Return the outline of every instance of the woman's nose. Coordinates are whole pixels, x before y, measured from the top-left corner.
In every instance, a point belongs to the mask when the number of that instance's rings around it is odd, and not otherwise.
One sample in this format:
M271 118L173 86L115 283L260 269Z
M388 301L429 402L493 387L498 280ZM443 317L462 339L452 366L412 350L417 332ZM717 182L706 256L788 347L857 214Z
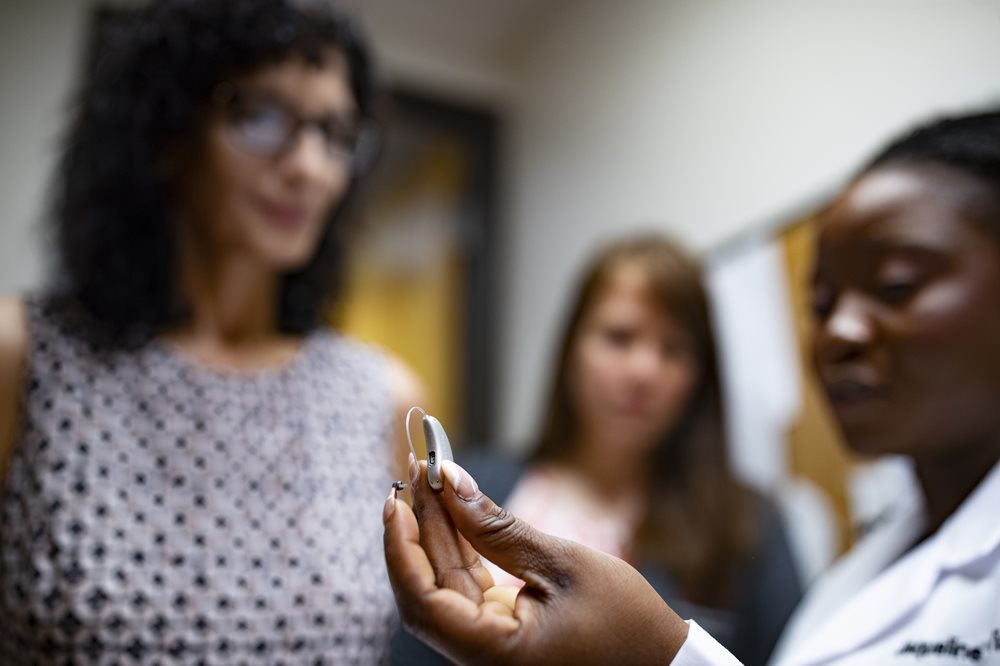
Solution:
M873 317L866 306L863 298L845 294L835 302L831 311L825 319L817 324L815 351L817 360L824 363L838 363L848 361L864 354L875 340L877 327Z
M324 139L320 133L313 128L306 128L299 133L290 149L283 160L286 171L291 178L311 182L325 183L331 179L332 173L343 166L331 155Z
M627 367L629 374L633 379L641 381L650 379L658 372L661 362L661 355L658 345L650 343L635 343L630 351L627 361Z

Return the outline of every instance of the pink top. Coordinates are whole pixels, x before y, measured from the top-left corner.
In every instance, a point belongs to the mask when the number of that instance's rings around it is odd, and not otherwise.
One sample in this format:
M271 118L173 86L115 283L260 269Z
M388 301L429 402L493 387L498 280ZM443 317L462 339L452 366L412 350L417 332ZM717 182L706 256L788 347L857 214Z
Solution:
M641 508L637 499L609 503L603 500L579 474L565 467L537 466L528 470L518 481L505 505L510 512L534 527L549 534L574 541L599 551L627 560L630 556L631 545L641 513ZM486 560L487 567L493 575L496 584L523 585L523 581L505 572Z

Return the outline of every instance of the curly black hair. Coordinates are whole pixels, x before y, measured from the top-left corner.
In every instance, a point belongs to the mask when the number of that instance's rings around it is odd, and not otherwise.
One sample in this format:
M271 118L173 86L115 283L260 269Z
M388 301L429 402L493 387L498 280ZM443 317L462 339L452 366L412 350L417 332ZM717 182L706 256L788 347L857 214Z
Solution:
M112 345L139 343L183 321L188 314L176 284L175 238L169 222L171 183L162 164L170 147L193 135L204 121L202 109L219 82L298 56L318 65L331 47L345 54L349 67L351 87L361 119L373 117L377 94L368 47L355 24L325 2L302 0L159 0L121 15L102 31L93 64L82 82L54 177L51 215L56 258L55 291L83 309L98 339ZM332 212L314 257L303 267L282 277L277 329L299 335L317 327L340 285L346 213L356 185L355 175L343 200Z

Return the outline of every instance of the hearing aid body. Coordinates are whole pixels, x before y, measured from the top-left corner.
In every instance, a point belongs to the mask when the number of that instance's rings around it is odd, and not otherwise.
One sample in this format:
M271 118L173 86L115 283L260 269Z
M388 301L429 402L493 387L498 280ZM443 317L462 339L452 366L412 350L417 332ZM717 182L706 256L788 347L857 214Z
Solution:
M407 414L406 430L411 452L416 460L417 458L410 435L409 419L414 410L422 413L422 423L427 455L427 474L428 482L433 490L438 491L443 490L443 481L441 471L441 463L446 460L453 461L453 454L449 439L440 421L433 416L428 414L420 407L412 407Z
M443 481L441 473L441 463L445 460L453 460L453 455L449 440L445 431L439 420L430 415L424 415L422 420L425 439L428 455L427 475L429 484L433 490L439 491L443 489Z

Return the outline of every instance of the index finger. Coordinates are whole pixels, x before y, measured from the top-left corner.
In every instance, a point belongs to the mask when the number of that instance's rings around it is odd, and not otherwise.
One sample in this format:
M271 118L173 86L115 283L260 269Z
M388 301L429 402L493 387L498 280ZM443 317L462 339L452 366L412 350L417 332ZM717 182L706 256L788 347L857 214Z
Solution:
M493 586L494 582L490 573L482 564L480 556L457 530L450 515L441 503L441 493L432 490L426 480L426 463L422 461L417 466L416 482L410 485L413 498L413 510L419 526L420 543L435 573L439 586L456 590L477 603L483 600L483 592Z

